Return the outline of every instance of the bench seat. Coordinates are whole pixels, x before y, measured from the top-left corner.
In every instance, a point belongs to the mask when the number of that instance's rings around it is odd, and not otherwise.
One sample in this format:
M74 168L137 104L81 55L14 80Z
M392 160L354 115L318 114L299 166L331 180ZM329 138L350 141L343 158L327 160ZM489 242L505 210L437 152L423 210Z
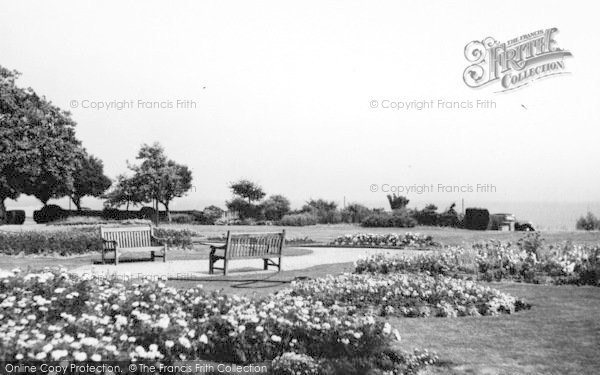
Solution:
M285 242L285 230L281 232L271 233L235 233L227 232L226 243L222 245L210 245L209 266L209 273L213 274L215 270L222 270L224 275L227 275L228 271L227 267L230 260L237 259L263 259L264 270L267 270L269 266L276 266L279 272L281 269L281 263L282 253ZM223 261L223 267L214 267L217 261ZM277 262L272 259L277 259Z
M134 227L100 227L103 242L102 257L102 263L106 263L106 252L114 253L114 259L115 265L117 265L121 254L129 252L150 252L150 260L154 261L157 257L162 258L165 263L168 247L166 239L155 236L153 230L155 229L151 226L136 226Z

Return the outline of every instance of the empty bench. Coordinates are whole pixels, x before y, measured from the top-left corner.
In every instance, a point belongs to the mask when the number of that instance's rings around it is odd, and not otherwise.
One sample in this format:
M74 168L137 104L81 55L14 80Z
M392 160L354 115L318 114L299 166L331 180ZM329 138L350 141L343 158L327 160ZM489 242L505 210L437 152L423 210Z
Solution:
M209 273L213 274L215 269L222 270L224 275L227 275L228 269L228 261L235 259L263 259L264 263L264 270L267 270L269 266L275 266L280 272L282 253L285 241L285 230L281 232L271 233L235 233L227 232L226 243L220 246L214 245L210 245L209 266ZM223 267L215 267L215 262L222 260ZM276 262L271 259L278 259Z
M102 253L102 264L107 259L104 254L114 252L114 261L116 266L119 261L119 256L124 252L149 252L151 257L150 259L154 261L156 257L161 257L165 263L168 248L166 239L155 236L152 226L134 226L130 227L100 227L103 244Z

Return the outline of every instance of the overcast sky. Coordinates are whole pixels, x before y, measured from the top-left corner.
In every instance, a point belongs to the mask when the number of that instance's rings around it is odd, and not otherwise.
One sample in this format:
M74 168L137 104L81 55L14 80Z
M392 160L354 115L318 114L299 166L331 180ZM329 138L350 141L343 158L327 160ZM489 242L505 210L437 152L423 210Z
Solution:
M77 124L77 134L88 151L104 160L106 173L112 178L125 171L142 143L161 142L170 158L187 165L193 170L195 191L175 202L173 208L200 208L209 203L221 204L230 197L226 184L243 176L259 182L269 194L284 193L297 206L310 197L363 202L371 206L386 206L384 194L370 192L370 185L460 185L492 184L496 192L408 194L414 202L482 201L600 201L598 108L600 77L596 3L580 1L576 6L560 1L515 1L493 2L457 1L303 1L297 2L277 1L146 1L142 2L120 1L0 1L0 65L21 71L20 85L30 86L62 108L70 110ZM466 43L491 36L501 41L555 26L558 46L571 51L575 56L564 61L570 74L539 80L522 89L498 94L499 86L473 89L466 86L461 78L468 63L463 54ZM496 109L396 110L380 108L384 100L399 101L425 100L470 101L495 100ZM139 102L194 101L197 108L138 109ZM119 110L82 108L96 102L133 101L133 108ZM379 108L371 108L371 100L378 100Z

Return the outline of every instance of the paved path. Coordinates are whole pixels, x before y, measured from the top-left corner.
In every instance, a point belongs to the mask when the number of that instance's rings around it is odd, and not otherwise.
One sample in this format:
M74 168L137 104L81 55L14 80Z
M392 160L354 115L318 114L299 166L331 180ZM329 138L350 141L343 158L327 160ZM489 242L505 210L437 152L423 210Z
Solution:
M208 277L208 258L199 260L180 260L163 262L158 260L153 262L120 263L117 267L113 264L99 265L88 265L74 269L73 272L80 274L115 275L125 278L131 278L148 277L157 278L162 276L187 278L192 277ZM399 251L379 249L333 248L308 248L314 252L306 255L283 257L282 262L282 270L295 270L304 269L319 265L352 262L370 255L380 253L392 253L408 255L414 255L419 251ZM243 259L241 260L230 260L229 267L229 275L262 273L263 259ZM217 274L214 276L223 276Z

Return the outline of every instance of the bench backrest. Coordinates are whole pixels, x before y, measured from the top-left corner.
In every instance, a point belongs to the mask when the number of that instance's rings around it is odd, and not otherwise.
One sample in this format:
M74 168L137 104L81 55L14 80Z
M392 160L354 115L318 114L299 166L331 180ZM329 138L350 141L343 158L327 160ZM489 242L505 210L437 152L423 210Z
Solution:
M238 258L248 258L259 257L267 255L281 255L285 240L285 230L281 232L271 233L233 233L227 232L227 238L225 256L227 259Z
M152 236L152 226L133 226L131 227L100 227L101 237L105 240L116 241L120 249L121 248L129 248L148 247L152 246L151 236Z

